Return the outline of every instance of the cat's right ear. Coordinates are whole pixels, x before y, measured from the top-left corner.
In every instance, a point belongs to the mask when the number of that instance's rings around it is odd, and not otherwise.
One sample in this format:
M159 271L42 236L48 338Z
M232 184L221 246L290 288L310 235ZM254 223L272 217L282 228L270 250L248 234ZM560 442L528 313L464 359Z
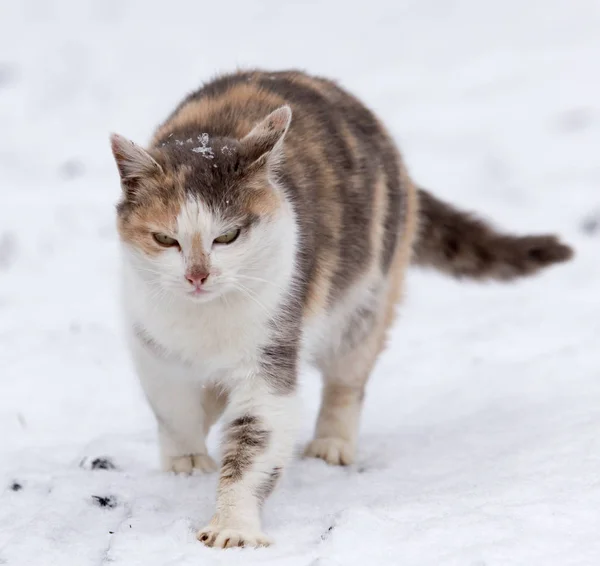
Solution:
M248 160L255 163L259 162L265 163L271 154L277 154L280 149L287 131L290 125L292 117L292 112L290 107L286 105L279 108L268 115L261 121L241 140L241 145L243 153Z
M162 168L147 151L130 140L118 134L110 134L111 149L119 172L123 189L126 193L134 192L142 179L155 175L162 172Z

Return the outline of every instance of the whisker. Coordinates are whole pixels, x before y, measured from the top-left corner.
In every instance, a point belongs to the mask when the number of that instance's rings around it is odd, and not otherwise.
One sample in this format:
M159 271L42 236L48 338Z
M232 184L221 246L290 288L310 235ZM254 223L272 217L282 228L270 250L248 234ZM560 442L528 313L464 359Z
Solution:
M277 289L281 291L286 292L291 291L288 294L288 298L300 305L301 301L300 298L295 294L293 293L294 287L294 282L286 287L277 284L271 281L262 278L244 275L240 274L236 274L235 279L239 278L266 283Z
M285 288L273 282L263 278L256 277L245 275L240 274L236 274L235 277L249 280L261 282L266 283L270 285L279 289L284 290Z
M249 298L255 302L264 312L268 316L270 320L278 330L281 330L279 326L273 313L253 294L251 290L244 286L236 282L233 283L235 288L242 292Z

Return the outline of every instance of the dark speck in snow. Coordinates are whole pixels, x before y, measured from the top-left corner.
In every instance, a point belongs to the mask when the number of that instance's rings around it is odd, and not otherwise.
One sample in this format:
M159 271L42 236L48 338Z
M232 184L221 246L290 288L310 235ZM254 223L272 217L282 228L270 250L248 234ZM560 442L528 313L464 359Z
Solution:
M114 470L117 468L114 464L109 458L105 457L99 457L94 459L91 463L91 470Z
M102 496L92 495L92 499L96 505L100 507L107 508L115 508L117 505L117 499L113 496Z

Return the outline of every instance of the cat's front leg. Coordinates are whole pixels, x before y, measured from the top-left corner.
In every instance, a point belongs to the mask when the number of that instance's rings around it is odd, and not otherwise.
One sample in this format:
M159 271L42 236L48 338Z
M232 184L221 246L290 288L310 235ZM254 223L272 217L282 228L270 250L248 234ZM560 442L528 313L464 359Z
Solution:
M206 437L212 424L218 419L224 407L226 397L220 393L211 385L198 380L193 372L178 361L158 356L155 351L149 350L142 344L133 349L136 370L145 394L157 421L161 470L189 474L195 469L204 472L212 472L217 470L217 464L208 453L206 445Z
M239 546L257 547L270 545L270 539L262 532L260 514L262 504L272 491L283 469L292 453L297 421L297 400L294 388L274 388L267 378L261 375L251 378L246 378L231 392L229 405L225 412L222 460L217 497L216 512L209 524L198 532L198 539L209 546L224 548Z
M167 395L155 400L151 403L157 418L161 468L165 471L188 474L195 470L207 473L217 471L218 465L208 453L206 445L206 438L211 427L218 418L222 410L224 399L211 385L201 386L191 383L176 383L170 385Z

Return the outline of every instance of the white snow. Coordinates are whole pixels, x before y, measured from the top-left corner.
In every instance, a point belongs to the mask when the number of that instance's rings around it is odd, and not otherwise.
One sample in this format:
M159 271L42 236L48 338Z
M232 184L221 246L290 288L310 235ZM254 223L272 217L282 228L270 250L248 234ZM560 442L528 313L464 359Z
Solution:
M279 566L399 565L406 566L595 566L600 560L600 235L589 219L600 212L600 6L596 0L455 0L360 2L285 3L280 0L164 3L141 0L21 0L0 5L0 565L25 566L273 564ZM367 397L357 464L345 470L315 461L295 461L265 509L265 528L277 545L265 550L217 551L203 547L193 536L212 513L216 477L175 477L158 473L153 424L125 351L115 297L117 254L113 205L120 191L107 136L114 130L142 144L185 94L216 72L241 66L298 67L338 78L379 113L399 141L413 176L444 198L479 211L514 231L557 231L578 250L575 262L514 286L459 284L429 273L411 273L405 304L387 351L376 368ZM299 445L310 437L320 386L314 374L303 375L306 419ZM108 456L118 470L89 470L92 460ZM92 498L113 496L117 507L100 508Z
M214 159L214 153L212 147L209 146L209 133L204 133L198 136L198 141L201 145L192 149L193 152L201 154L204 157L208 159ZM190 143L194 140L190 139L189 141Z

